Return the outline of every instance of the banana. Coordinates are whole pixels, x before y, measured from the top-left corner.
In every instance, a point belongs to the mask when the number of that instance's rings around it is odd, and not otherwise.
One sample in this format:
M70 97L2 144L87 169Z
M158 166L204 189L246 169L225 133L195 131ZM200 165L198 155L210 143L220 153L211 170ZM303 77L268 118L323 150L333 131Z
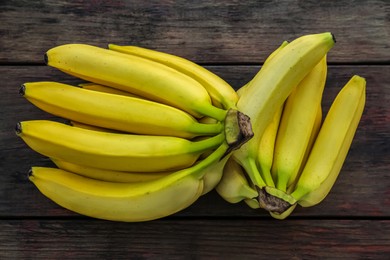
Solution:
M135 97L140 98L144 98L137 95L133 94L129 92L124 91L117 89L109 87L103 85L90 82L86 82L88 83L84 83L78 84L78 86L84 89L92 90L106 93L115 94L125 96Z
M233 88L224 80L215 74L203 67L187 59L174 55L154 50L135 46L121 46L113 44L109 44L108 49L124 53L129 54L151 60L165 65L176 70L177 70L201 83L211 96L213 103L217 106L223 107L225 109L235 109L238 98L237 94Z
M325 118L309 156L306 164L294 190L290 195L297 200L300 205L306 207L315 205L321 202L329 192L335 181L339 173L346 158L365 106L366 90L366 83L365 79L355 74L347 83L338 94L332 104Z
M313 131L317 115L318 108L321 104L322 100L322 95L325 85L327 70L326 56L324 57L298 85L287 98L284 108L276 140L274 158L272 166L273 176L276 176L276 187L280 190L286 192L288 187L294 182L298 174L307 149L312 131Z
M134 183L137 182L149 181L163 177L171 173L172 172L152 172L148 173L142 172L127 172L110 170L106 169L102 169L80 165L69 162L62 160L51 158L54 164L60 169L74 173L86 177L93 179L112 182Z
M266 59L263 66L271 61L274 56L282 49L288 44L288 41L283 41L281 45L270 54ZM249 85L250 82L247 83L236 91L238 96L240 97L241 93L244 92L245 88Z
M193 117L187 113L179 109L159 103L143 99L88 90L57 82L32 82L23 84L20 90L21 94L32 103L41 109L51 114L90 125L127 132L139 134L175 136L185 138L192 138L196 136L211 135L217 134L223 131L223 124L219 123L213 124L201 124Z
M198 82L192 78L178 71L160 63L133 55L120 53L115 51L84 44L65 44L53 48L47 51L45 55L45 61L47 65L54 67L64 72L82 79L133 93L140 96L181 109L196 117L210 116L221 121L226 117L226 110L218 108L212 105L210 96L206 89Z
M261 177L257 163L257 156L261 138L266 128L269 124L277 109L281 107L291 92L327 53L333 47L335 40L332 33L324 33L307 35L297 38L278 51L272 59L264 65L241 94L237 104L238 110L250 117L253 127L254 137L245 144L238 150L234 151L233 155L238 162L242 165L253 183L260 188L267 186L265 182Z
M32 167L28 177L36 187L47 197L61 206L77 213L95 218L115 221L130 222L148 221L168 216L186 208L192 204L201 196L203 189L203 177L208 171L208 167L218 161L224 156L227 149L226 143L224 143L208 157L191 167L177 171L164 177L149 181L134 183L119 183L109 182L87 178L70 172L55 168L39 167Z
M47 120L32 120L18 123L16 127L16 132L26 143L30 148L43 155L86 166L120 171L143 172L149 172L172 171L188 167L195 163L201 154L214 149L225 142L225 138L224 133L198 141L191 141L182 138L165 136L152 136L110 133L79 128Z
M295 188L295 186L302 172L315 141L322 124L322 107L320 106L319 105L312 132L311 133L308 145L305 152L298 174L295 178L295 180L289 185L287 189L287 193L290 194Z
M226 164L224 168L222 177L215 189L220 196L225 200L230 203L237 203L244 200L248 200L249 206L253 207L252 199L257 198L258 194L256 190L251 187L246 178L243 168L236 162L230 157Z
M111 129L99 127L98 126L90 125L83 123L71 120L69 121L69 125L80 128L92 130L105 132L116 133L125 133L123 132Z
M276 112L269 125L265 129L259 145L258 152L257 161L259 166L260 173L267 186L275 187L275 183L271 171L272 166L273 162L275 143L281 117L283 110L283 104Z

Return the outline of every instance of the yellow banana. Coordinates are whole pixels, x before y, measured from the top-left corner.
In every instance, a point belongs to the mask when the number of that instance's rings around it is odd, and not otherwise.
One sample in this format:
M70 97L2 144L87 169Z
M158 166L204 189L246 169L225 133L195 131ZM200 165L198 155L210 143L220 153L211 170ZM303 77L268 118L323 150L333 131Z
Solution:
M92 130L105 132L116 133L125 133L123 132L112 129L104 128L92 125L90 125L83 123L71 120L70 119L69 124L72 126L80 128Z
M312 132L311 133L308 145L305 152L298 174L293 182L289 185L287 189L287 193L290 194L295 188L295 186L306 163L309 155L316 139L322 124L322 108L323 107L319 106L315 120Z
M118 89L105 86L100 84L89 82L88 83L84 83L78 84L78 86L84 89L92 90L107 93L120 95L127 96L140 98L144 98L132 93L124 91Z
M327 114L319 132L306 164L294 190L291 194L298 202L301 206L312 206L317 204L323 200L330 190L334 183L342 167L347 155L354 136L365 106L365 97L366 83L365 79L355 74L342 89L336 97L331 106Z
M283 41L281 45L270 54L266 59L263 66L272 60L273 57L282 49L288 44L288 41ZM247 83L236 91L238 96L240 96L243 91L244 93L244 89L248 86L250 82Z
M223 133L200 141L191 141L182 138L165 136L152 136L110 133L79 128L47 120L33 120L18 123L16 127L17 134L35 151L51 158L56 158L77 164L93 167L120 171L147 172L171 171L188 167L195 163L199 156L203 153L214 149L226 141Z
M249 116L253 126L254 137L232 154L236 159L244 168L253 183L260 188L265 187L266 183L261 177L257 163L257 156L261 138L266 128L269 124L277 109L280 108L291 92L298 84L319 62L333 46L335 41L332 33L323 33L319 34L306 35L298 38L288 44L275 54L273 58L263 66L247 87L241 94L240 98L237 104L238 110Z
M33 104L45 111L58 116L90 125L138 134L159 135L175 136L186 138L192 138L196 136L209 135L217 134L223 131L223 123L209 124L201 124L193 117L187 113L179 109L163 104L143 99L89 90L57 82L32 82L23 84L19 92Z
M160 63L133 55L125 54L106 49L84 44L65 44L53 48L47 51L45 55L45 60L48 65L57 68L66 73L88 81L127 91L146 98L152 100L176 107L185 111L197 117L209 116L217 119L221 121L225 118L226 110L218 108L212 105L210 96L206 89L198 82L192 78L178 71Z
M134 183L139 182L148 181L160 178L166 176L172 172L152 172L148 173L142 172L127 172L110 170L106 169L102 169L80 165L69 162L62 160L51 158L51 159L57 167L63 170L78 174L79 175L93 179L112 182Z
M223 175L219 183L215 188L218 194L224 199L230 203L237 203L244 200L251 200L247 203L252 207L251 201L253 198L257 198L258 194L256 190L251 187L246 177L243 169L238 163L234 161L232 157L230 157L225 166L223 171Z
M276 176L276 187L280 190L286 192L288 187L294 182L299 172L316 120L318 108L321 104L323 91L325 86L327 71L326 57L324 57L298 85L292 92L286 100L276 140L274 158L272 166L273 176Z
M235 91L228 83L218 76L205 68L187 59L174 55L154 50L135 46L121 46L109 43L108 48L112 50L141 57L147 59L160 63L177 70L201 83L210 95L214 104L219 106L220 105L226 109L235 108L238 100L238 97Z
M275 143L278 130L279 126L280 119L283 111L283 104L276 112L269 125L265 129L259 145L257 160L258 162L260 173L267 186L275 186L273 177L271 173L271 170L273 162Z
M146 221L161 218L175 213L186 208L197 200L202 193L203 189L203 176L208 172L208 167L219 160L225 153L228 148L225 142L215 151L205 159L189 168L183 169L158 179L137 183L118 183L102 181L88 178L66 171L54 168L38 167L32 167L29 178L40 191L47 197L61 206L77 213L96 218L108 220L129 222Z

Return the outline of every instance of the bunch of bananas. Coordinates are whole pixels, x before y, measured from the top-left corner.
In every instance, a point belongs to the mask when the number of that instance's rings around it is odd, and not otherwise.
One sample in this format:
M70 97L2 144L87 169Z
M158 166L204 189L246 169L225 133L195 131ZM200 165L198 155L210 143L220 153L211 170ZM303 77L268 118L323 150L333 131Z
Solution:
M223 176L216 188L217 192L226 200L232 203L243 201L252 208L262 208L268 211L274 218L283 219L290 215L298 203L303 207L314 206L321 202L327 195L334 184L344 162L364 109L366 80L355 74L341 90L333 102L323 122L322 119L322 98L327 75L326 53L335 42L328 33L300 37L290 43L285 42L268 57L259 73L246 85L238 90L239 98L237 106L239 110L251 117L255 135L242 149L235 151L225 167ZM281 97L282 103L278 103L271 108L269 95L278 95L269 91L280 84L291 89L287 97ZM258 97L257 101L248 97L252 95ZM320 44L322 38L326 44ZM260 107L253 111L255 105Z
M224 166L232 151L252 136L249 119L236 110L237 94L231 86L215 74L188 60L172 55L137 47L110 45L108 49L81 44L68 44L52 48L44 55L47 64L87 82L74 86L58 82L28 82L21 86L19 93L37 107L53 115L68 120L71 124L47 120L34 120L19 122L16 126L16 132L30 148L52 160L57 167L32 167L29 178L42 193L63 207L85 215L103 219L123 221L144 221L167 216L191 205L197 198L213 189L221 178Z
M331 32L301 36L290 43L285 42L271 54L255 77L237 92L225 81L206 69L186 59L169 54L134 46L121 46L110 44L107 49L83 44L67 44L55 47L45 53L46 64L84 81L77 86L51 81L23 83L19 93L37 107L68 122L41 120L22 121L16 124L16 132L30 148L50 159L56 167L32 167L28 177L44 195L63 207L86 216L115 221L146 221L168 216L189 206L202 196L215 188L223 198L232 203L244 201L252 208L264 208L277 218L283 218L289 215L297 204L304 206L314 205L325 197L336 179L347 153L364 107L364 79L354 76L337 97L324 122L322 123L321 99L326 77L326 55L336 42Z

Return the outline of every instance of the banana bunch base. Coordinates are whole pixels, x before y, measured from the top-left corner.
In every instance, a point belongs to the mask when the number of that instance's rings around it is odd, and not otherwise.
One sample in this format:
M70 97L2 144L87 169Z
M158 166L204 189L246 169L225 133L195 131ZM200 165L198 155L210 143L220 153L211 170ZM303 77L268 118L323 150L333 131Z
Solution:
M363 111L365 99L365 79L355 75L340 92L323 121L321 102L327 72L326 55L336 42L334 36L327 32L302 36L290 42L284 42L272 53L252 80L236 91L226 81L198 64L174 55L135 46L120 46L110 43L107 49L84 44L66 44L49 49L44 56L46 64L79 79L81 84L74 85L53 81L27 82L20 87L19 94L40 109L58 118L59 120L29 120L16 123L16 134L32 149L53 161L53 167L32 166L28 179L47 197L63 207L83 215L106 220L131 222L148 221L168 216L186 208L213 189L229 203L243 202L253 209L265 208L274 218L285 219L299 205L306 207L315 205L324 199L334 184L344 162Z

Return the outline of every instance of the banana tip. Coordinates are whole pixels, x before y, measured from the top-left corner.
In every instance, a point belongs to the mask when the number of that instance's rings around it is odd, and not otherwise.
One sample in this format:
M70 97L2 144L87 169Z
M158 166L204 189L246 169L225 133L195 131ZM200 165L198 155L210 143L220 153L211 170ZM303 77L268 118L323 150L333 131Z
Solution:
M21 122L18 122L15 126L15 131L17 135L21 134L22 133L22 129Z
M22 84L19 90L19 94L22 96L26 95L25 94L26 86L23 84Z
M27 174L28 179L32 180L30 179L34 177L33 174L33 170L34 169L30 168Z
M44 56L44 61L46 65L48 65L48 61L49 62L47 53L45 53Z
M334 34L332 32L331 35L334 43L336 43L336 39Z

